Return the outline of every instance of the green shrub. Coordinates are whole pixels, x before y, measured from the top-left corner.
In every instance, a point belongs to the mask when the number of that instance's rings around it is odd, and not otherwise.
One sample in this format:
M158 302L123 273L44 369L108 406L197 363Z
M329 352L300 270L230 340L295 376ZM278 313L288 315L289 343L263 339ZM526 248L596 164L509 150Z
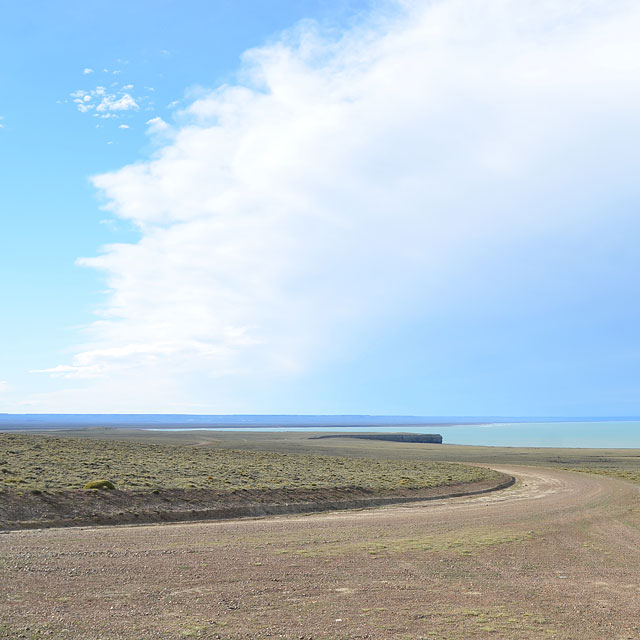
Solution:
M83 488L86 489L103 489L114 490L116 487L111 481L107 480L95 480L97 481L92 481L86 484Z

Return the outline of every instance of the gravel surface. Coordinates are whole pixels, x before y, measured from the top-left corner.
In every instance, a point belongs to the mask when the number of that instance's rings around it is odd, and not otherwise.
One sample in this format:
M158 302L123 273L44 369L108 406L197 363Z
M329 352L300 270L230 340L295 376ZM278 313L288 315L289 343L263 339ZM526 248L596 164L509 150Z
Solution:
M514 487L490 494L366 510L205 523L18 531L0 534L0 638L162 639L193 638L381 639L398 638L506 638L640 639L640 492L637 486L611 478L529 467L495 468L519 479Z

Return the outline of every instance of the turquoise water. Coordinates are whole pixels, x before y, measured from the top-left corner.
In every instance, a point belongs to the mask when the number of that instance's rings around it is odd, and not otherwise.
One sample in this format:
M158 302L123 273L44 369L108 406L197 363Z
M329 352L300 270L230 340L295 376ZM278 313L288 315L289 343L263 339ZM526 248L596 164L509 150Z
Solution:
M401 432L408 433L441 433L444 444L507 446L619 448L640 448L640 421L588 421L590 422L498 423L478 425L388 426L349 427L339 428L334 426L292 427L248 427L151 429L149 430L188 431L215 431L219 430L243 432L318 432L337 433L341 432L364 433L378 432L385 433Z
M640 448L640 417L607 417L537 418L484 416L480 417L438 416L312 415L207 415L161 414L0 414L0 431L36 431L103 427L182 431L203 430L325 432L380 432L441 433L445 443L471 445L554 447L631 448Z

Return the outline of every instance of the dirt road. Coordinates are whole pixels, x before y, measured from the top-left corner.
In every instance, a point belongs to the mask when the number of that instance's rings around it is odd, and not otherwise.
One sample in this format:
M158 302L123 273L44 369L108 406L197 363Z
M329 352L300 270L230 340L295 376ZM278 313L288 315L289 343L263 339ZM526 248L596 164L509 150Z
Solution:
M495 467L518 478L515 486L495 494L350 512L206 523L11 532L0 536L0 637L22 638L345 638L505 638L640 639L640 491L637 486L604 477L528 467Z

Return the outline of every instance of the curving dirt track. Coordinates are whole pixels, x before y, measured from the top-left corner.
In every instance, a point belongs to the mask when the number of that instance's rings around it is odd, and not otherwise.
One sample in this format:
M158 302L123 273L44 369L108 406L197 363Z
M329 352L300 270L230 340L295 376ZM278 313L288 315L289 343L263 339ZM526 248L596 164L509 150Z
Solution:
M493 494L357 511L205 523L10 532L0 536L0 638L268 638L510 638L640 639L640 491L637 486L600 476L529 467L494 467L519 479L513 487Z

